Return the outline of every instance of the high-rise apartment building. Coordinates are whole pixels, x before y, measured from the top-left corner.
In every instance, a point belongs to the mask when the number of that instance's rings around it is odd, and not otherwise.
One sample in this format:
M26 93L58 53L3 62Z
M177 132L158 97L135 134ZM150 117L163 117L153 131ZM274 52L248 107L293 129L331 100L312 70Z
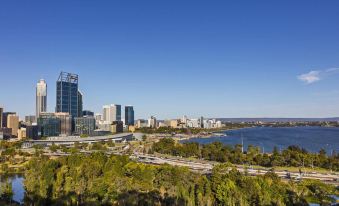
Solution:
M73 118L80 116L78 113L79 111L78 96L79 98L78 91L78 75L64 72L61 72L58 79L56 83L56 112L64 112L69 113L72 117Z
M13 114L9 114L7 117L7 127L12 129L12 134L13 136L17 136L19 125L19 117L17 115Z
M121 121L121 105L110 104L112 105L107 105L103 106L103 121L111 123L114 121Z
M36 117L40 117L39 116L41 112L46 112L47 110L47 85L45 81L46 80L40 79L36 86Z
M129 125L134 125L134 111L133 106L125 106L125 125L131 126Z

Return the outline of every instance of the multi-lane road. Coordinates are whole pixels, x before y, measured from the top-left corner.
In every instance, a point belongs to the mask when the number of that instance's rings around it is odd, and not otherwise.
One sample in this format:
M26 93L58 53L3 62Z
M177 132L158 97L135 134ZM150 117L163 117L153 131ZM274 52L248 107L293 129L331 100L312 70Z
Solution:
M151 164L158 164L156 165L165 164L187 167L192 170L197 172L204 173L211 173L213 166L218 163L206 161L202 162L191 160L187 160L182 158L170 157L160 157L153 155L137 153L133 153L135 154L130 157L140 162ZM286 180L292 179L297 181L301 179L317 179L322 181L326 183L333 184L339 186L339 173L329 173L327 174L314 172L310 173L304 173L284 171L275 170L274 172L280 177ZM242 165L237 165L236 167L238 171L242 172L246 172L250 175L262 175L270 171L270 169L266 169L260 168L261 169L249 168L245 169Z

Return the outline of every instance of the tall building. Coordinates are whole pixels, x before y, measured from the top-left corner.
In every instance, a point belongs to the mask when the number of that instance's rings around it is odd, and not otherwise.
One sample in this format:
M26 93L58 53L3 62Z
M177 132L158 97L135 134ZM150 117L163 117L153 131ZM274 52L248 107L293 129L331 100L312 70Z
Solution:
M78 117L82 117L83 115L83 94L82 92L78 90Z
M40 115L38 119L37 118L37 123L39 127L41 136L44 137L55 136L59 136L60 134L60 119L53 113L40 113Z
M151 128L157 128L157 121L155 117L153 116L152 115L148 121L148 126Z
M71 115L70 115L67 113L55 113L55 115L58 119L59 117L60 123L60 134L66 136L70 136L72 132L72 119Z
M204 118L201 116L199 120L199 124L200 128L204 128Z
M73 118L80 116L78 113L79 112L78 95L78 75L64 72L61 72L58 79L56 83L56 112L65 112L69 113L72 117Z
M7 127L7 123L8 115L15 114L17 113L14 112L3 112L2 119L2 127Z
M133 106L125 106L125 125L131 126L129 125L134 125L134 111Z
M39 116L41 112L46 112L47 110L47 85L45 81L46 80L40 79L36 86L36 117L40 117Z
M7 116L7 127L12 129L12 134L13 136L17 136L18 131L19 127L19 118L18 116L14 114L11 114Z
M2 127L3 123L2 124L3 114L3 109L4 108L0 107L0 129Z
M103 106L103 121L111 123L114 121L121 121L121 105L110 104L112 105L107 105Z
M75 118L75 133L80 135L84 135L84 134L88 135L92 135L95 129L95 118L91 116L86 116L82 117L79 117Z

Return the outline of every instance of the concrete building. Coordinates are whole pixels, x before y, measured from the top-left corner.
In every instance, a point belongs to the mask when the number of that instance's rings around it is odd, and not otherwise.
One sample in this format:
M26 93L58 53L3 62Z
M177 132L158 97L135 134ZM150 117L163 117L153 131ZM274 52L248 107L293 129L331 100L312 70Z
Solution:
M123 122L121 121L113 121L111 125L111 127L110 131L114 134L118 133L122 133L123 131Z
M46 80L40 79L36 86L36 117L40 117L39 116L41 112L46 112L47 110L47 85L45 81Z
M41 136L44 137L55 136L59 136L60 134L60 119L54 114L56 113L40 113L40 115L38 119L37 118L37 123L39 127Z
M17 134L18 138L18 139L23 140L21 139L26 139L26 128L21 127L23 128L18 129L18 136Z
M153 128L157 128L157 121L155 117L153 116L152 115L148 121L148 127Z
M7 127L7 123L8 115L14 114L14 115L17 113L13 112L3 112L2 119L2 127L8 128Z
M180 124L180 121L176 119L174 120L170 120L170 127L175 128L179 128Z
M102 121L99 121L97 125L96 125L99 130L104 131L110 131L110 127L111 123L106 122Z
M28 125L32 125L30 124L36 123L36 116L32 115L27 115L29 116L25 116L25 123Z
M103 121L110 123L112 123L114 121L121 121L121 105L111 104L112 105L107 105L103 106Z
M19 118L18 116L14 114L11 114L7 116L7 127L12 129L12 136L16 136L17 137L18 130L19 124Z
M68 113L64 113L60 112L61 113L55 113L55 115L60 121L60 135L67 136L71 135L72 133L72 117Z
M148 127L148 122L147 121L143 119L139 119L138 121L137 119L136 128L139 128Z
M85 116L83 117L79 117L75 118L75 133L79 135L93 135L94 130L96 129L95 122L95 118L90 116Z
M128 105L130 106L125 106L125 125L130 126L130 125L134 125L134 110L133 106Z
M78 75L64 72L61 72L58 79L56 83L56 112L64 112L69 113L72 117L73 118L78 117L81 115L77 113L79 112L78 92Z

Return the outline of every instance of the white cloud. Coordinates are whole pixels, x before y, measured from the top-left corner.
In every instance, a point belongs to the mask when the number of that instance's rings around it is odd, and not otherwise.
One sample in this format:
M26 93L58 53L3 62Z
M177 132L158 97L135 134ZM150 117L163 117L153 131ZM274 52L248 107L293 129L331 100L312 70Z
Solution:
M320 73L322 72L318 71L311 71L308 73L299 75L298 78L300 80L307 83L308 84L314 83L315 82L320 81L321 77L320 79Z
M339 72L339 68L330 68L325 71L329 73L335 72Z
M328 68L330 69L322 70L314 70L304 74L298 75L297 78L301 81L305 82L307 84L311 84L321 80L331 75L339 73L339 68Z

